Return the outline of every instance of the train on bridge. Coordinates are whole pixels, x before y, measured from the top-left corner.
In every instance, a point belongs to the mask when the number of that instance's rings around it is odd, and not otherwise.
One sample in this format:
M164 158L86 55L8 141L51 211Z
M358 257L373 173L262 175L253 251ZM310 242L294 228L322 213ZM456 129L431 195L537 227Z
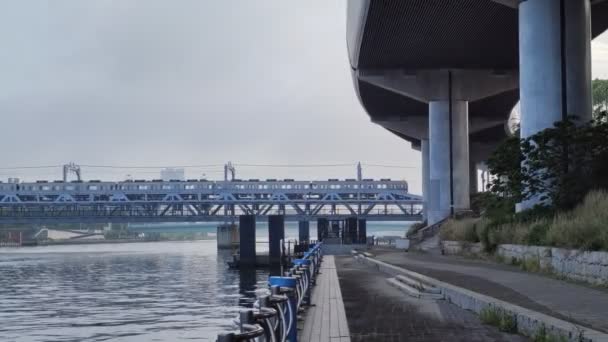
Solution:
M113 182L93 180L85 181L44 181L13 183L0 183L0 223L103 222L169 222L192 221L224 221L237 219L241 215L254 215L259 217L271 215L284 215L289 220L311 220L324 217L337 219L355 216L360 218L373 220L416 221L422 218L423 202L421 197L408 193L408 182L386 179L377 180L369 179L329 179L325 181L305 181L289 179L278 180L274 179L261 180L255 179L214 181L203 179L191 179L186 181L132 180Z

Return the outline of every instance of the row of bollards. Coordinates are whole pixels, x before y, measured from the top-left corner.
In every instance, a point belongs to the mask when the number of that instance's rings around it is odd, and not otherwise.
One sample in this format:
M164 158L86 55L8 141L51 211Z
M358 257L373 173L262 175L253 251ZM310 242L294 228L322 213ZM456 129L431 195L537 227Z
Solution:
M217 342L253 341L258 342L297 342L297 315L304 305L311 305L311 289L319 272L322 256L321 242L309 245L308 251L304 253L303 258L293 260L293 265L282 277L276 276L269 277L269 284L270 294L263 295L258 298L255 309L241 311L239 317L239 332L223 333L218 335Z

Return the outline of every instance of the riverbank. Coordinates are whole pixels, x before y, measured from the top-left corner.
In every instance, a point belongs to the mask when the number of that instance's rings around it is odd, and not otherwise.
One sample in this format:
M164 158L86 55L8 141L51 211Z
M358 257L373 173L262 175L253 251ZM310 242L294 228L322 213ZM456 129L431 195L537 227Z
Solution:
M356 262L352 256L338 256L335 260L352 342L376 342L405 341L428 342L444 341L479 342L492 341L519 342L527 341L524 337L500 332L497 328L483 324L476 315L460 308L443 300L437 301L413 298L389 285L387 281L388 276L377 269L366 266Z
M387 250L374 251L376 260L412 271L433 279L444 284L450 284L448 291L455 293L454 287L461 289L460 299L453 299L469 306L478 312L482 307L477 304L473 305L474 300L463 298L469 293L479 294L478 298L494 303L502 302L509 307L518 307L522 310L537 315L536 322L544 322L538 317L551 317L546 323L548 330L550 322L558 320L563 323L555 323L563 329L574 332L578 329L608 333L608 322L605 318L608 301L608 291L562 281L522 271L518 267L479 260L468 259L460 257L435 255L418 253L406 253ZM530 323L522 318L522 322Z

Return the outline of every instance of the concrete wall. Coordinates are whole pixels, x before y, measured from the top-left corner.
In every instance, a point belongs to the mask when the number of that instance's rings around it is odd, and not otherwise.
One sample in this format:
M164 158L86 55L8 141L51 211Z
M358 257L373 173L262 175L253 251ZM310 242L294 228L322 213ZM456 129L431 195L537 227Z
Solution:
M590 252L557 248L533 246L512 245L506 244L498 246L497 254L508 260L514 259L519 261L528 260L538 260L541 268L559 275L570 279L583 281L599 285L604 285L608 284L608 252Z
M456 241L442 241L441 244L442 250L444 254L452 255L469 254L480 254L483 250L481 243L472 243Z
M321 246L324 255L351 255L351 250L356 249L360 251L367 250L367 245L363 244L326 244L324 240L324 244Z
M557 248L537 246L529 246L508 244L504 244L497 247L496 255L500 256L507 262L515 261L519 263L526 261L538 262L540 269L569 279L587 282L592 284L601 285L608 285L608 252L590 252ZM478 254L482 253L482 245L456 241L442 241L442 248L444 253L449 255L462 254Z
M517 322L518 333L532 337L543 327L549 335L562 336L564 341L583 341L587 342L608 341L608 334L590 329L534 311L491 297L440 281L406 269L399 267L359 254L355 256L356 260L377 269L382 272L393 276L402 274L425 282L439 289L445 300L463 309L480 314L484 309L495 308L506 314L514 316Z

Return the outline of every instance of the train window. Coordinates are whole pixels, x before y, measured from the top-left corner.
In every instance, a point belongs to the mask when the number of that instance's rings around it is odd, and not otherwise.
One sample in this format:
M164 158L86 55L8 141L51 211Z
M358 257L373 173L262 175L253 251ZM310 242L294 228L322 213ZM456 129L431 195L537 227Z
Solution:
M149 188L149 186L147 185L138 185L138 190L148 190Z
M162 189L165 190L170 190L174 187L173 186L168 184L164 184L163 186L162 184Z
M95 191L99 189L98 188L96 185L89 185L88 187L88 191L89 190Z
M188 190L192 190L196 188L197 187L193 184L187 184L186 186L185 184L185 189Z

